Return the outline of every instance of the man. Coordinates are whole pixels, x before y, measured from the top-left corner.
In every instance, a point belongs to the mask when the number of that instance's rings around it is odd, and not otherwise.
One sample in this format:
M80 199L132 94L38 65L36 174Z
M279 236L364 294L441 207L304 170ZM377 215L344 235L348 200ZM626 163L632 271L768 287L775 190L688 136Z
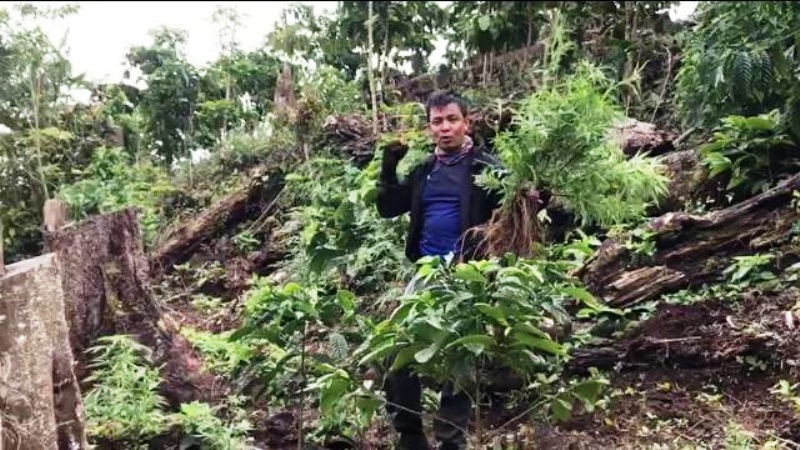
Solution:
M465 238L465 231L489 220L500 199L498 195L476 185L475 177L485 169L499 166L498 160L481 148L477 148L468 134L467 106L457 95L438 91L430 97L426 105L429 128L435 144L433 154L411 171L406 179L398 181L397 166L409 149L399 142L390 143L383 150L383 162L378 184L377 208L382 217L389 218L410 212L410 226L406 240L406 256L413 261L425 256L446 256L452 254L465 260L482 259L476 248L477 238ZM421 415L421 384L419 378L407 369L387 376L386 393L393 424L400 437L397 449L424 450L429 448L424 432ZM434 423L436 437L442 450L466 448L466 433L472 408L470 397L463 393L454 393L450 387L445 387L442 393L439 414Z

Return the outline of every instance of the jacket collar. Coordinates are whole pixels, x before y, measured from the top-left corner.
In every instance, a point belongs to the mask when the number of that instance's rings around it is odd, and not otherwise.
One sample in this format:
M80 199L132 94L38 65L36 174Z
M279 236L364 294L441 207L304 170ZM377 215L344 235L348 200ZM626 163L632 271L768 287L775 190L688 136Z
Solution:
M475 143L472 151L472 155L469 156L470 160L470 166L474 169L489 166L499 165L499 161L495 156L488 152L485 146ZM431 169L436 160L435 149L435 145L431 145L430 148L431 152L427 158L423 161L427 171Z

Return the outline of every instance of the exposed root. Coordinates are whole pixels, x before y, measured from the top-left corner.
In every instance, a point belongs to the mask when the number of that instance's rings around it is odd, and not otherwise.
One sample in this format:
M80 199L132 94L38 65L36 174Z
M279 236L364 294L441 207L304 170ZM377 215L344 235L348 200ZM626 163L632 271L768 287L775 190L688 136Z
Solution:
M538 217L541 200L537 191L532 189L521 190L516 193L511 202L496 210L487 224L482 226L476 227L468 231L469 235L480 234L476 248L477 254L487 257L501 257L508 253L512 253L523 258L532 258L536 253L536 248L543 240L543 226Z

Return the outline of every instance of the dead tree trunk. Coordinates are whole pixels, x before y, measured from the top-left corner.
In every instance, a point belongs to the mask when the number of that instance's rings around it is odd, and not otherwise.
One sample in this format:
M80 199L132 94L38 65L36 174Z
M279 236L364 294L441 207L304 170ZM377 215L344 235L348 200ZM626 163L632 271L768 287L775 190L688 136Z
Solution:
M153 267L156 274L167 273L175 264L180 264L188 260L198 247L248 217L248 210L254 205L258 205L263 198L274 198L283 187L282 178L273 174L266 177L255 176L248 185L222 199L194 219L186 223L173 233L171 237L155 251L152 260Z
M2 277L6 272L5 262L4 257L4 228L2 222L0 222L0 277ZM2 431L1 427L0 431Z
M65 225L68 221L68 208L65 202L54 199L49 199L44 203L43 213L44 229L46 233L53 233Z
M158 303L149 288L149 266L143 250L137 214L132 208L113 213L94 217L84 222L62 228L51 235L48 244L51 251L57 253L60 267L72 348L78 360L78 375L81 380L87 368L85 350L101 336L113 334L129 334L154 351L156 365L165 364L163 394L173 405L195 399L202 393L197 386L198 374L185 342L171 329L167 328Z
M8 266L8 273L0 279L0 417L1 427L0 448L28 450L89 449L84 427L83 409L79 385L72 367L73 358L65 312L62 278L53 253L48 254Z
M652 256L638 255L630 242L626 246L625 237L606 241L576 274L592 291L613 306L622 307L657 298L664 294L697 285L718 275L730 262L730 257L772 249L788 242L794 222L800 218L800 212L792 206L793 191L800 189L800 173L768 191L731 207L701 216L694 216L682 212L668 213L651 221L646 228L655 234L651 239L656 243L656 251Z

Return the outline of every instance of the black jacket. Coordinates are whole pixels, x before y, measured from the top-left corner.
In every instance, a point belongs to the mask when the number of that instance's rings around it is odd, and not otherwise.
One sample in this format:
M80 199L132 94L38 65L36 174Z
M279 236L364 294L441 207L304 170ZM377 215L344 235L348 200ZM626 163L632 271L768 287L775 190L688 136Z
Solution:
M422 217L421 196L424 183L435 162L435 156L432 155L412 169L406 179L398 180L396 167L382 169L378 180L377 207L379 214L385 218L392 218L410 211L410 225L406 241L405 254L413 263L421 257L419 249L422 226ZM494 209L500 205L500 195L475 184L475 177L488 167L500 167L500 161L481 147L477 147L469 157L471 170L469 183L462 183L461 198L461 231L463 240L465 231L475 226L484 224L489 221ZM479 238L470 233L470 237L462 242L464 250L462 256L463 260L481 259L485 256L476 252L476 245Z

